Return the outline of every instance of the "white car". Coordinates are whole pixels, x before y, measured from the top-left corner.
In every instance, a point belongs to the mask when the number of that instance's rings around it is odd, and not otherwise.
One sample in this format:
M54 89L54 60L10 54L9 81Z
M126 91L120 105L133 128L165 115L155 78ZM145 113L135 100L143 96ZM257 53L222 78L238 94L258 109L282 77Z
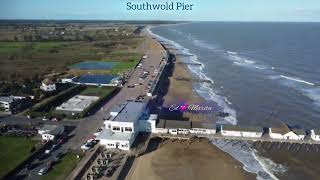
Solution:
M92 142L88 142L84 143L81 147L81 149L86 150L87 150L91 149L94 145L94 143Z
M45 121L50 120L48 118L44 116L42 120Z
M38 175L43 175L47 173L49 169L48 167L43 167L45 168L40 169L38 173Z

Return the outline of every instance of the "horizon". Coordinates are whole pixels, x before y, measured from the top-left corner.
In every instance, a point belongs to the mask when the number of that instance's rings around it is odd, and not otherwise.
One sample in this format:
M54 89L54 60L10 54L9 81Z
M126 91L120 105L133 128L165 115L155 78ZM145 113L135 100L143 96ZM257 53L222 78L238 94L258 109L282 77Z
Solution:
M201 1L195 0L178 1L187 4L193 4L193 10L128 10L127 3L140 5L144 3L156 4L175 3L179 3L175 0L165 1L158 1L154 0L142 1L138 0L132 1L122 0L110 2L109 1L95 0L88 1L84 0L72 0L66 1L58 0L54 1L44 0L3 0L0 3L0 19L7 20L123 20L130 21L135 20L139 21L143 20L154 21L216 21L249 22L320 22L320 1L314 0L305 1L295 0L284 0L280 1L276 0L253 0L205 0Z

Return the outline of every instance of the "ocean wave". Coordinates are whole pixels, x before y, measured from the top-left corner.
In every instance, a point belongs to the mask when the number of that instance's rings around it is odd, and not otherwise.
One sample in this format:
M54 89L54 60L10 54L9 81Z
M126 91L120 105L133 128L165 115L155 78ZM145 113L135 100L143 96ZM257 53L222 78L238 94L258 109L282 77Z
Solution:
M280 77L290 80L302 83L313 86L315 86L315 84L301 79L299 78L293 77L282 75L280 75Z
M211 100L215 102L221 107L223 108L225 112L229 114L229 116L223 118L223 119L222 123L237 124L236 111L229 106L231 104L226 97L221 96L216 92L213 89L209 83L196 83L197 88L193 88L200 96L205 98L210 97ZM193 66L189 65L187 66L193 75L201 79L208 80L213 83L215 82L205 74L204 71L205 65L199 61L197 55L194 54L190 52L190 50L173 41L153 33L150 28L147 28L148 32L154 37L159 40L168 43L172 46L178 49L179 53L182 53L188 55L193 55L186 58L182 57L182 61L195 63L200 64L202 65L200 66ZM208 47L205 43L201 45ZM195 41L198 43L203 43L199 41L199 42Z
M272 160L264 157L259 156L257 151L253 148L252 148L250 144L246 142L236 142L221 140L211 139L211 143L216 146L223 151L227 153L237 160L243 164L243 168L248 172L255 173L257 176L257 180L278 180L278 178L274 175L277 174L281 174L286 172L287 171L287 167L283 166L284 165L274 163Z

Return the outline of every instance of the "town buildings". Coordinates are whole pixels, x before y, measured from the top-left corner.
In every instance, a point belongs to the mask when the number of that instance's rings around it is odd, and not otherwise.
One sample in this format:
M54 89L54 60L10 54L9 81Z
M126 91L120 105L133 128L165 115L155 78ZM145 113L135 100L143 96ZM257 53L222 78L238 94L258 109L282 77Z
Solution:
M263 129L259 127L244 127L232 125L221 125L221 134L224 136L242 137L255 138L261 138L263 134Z

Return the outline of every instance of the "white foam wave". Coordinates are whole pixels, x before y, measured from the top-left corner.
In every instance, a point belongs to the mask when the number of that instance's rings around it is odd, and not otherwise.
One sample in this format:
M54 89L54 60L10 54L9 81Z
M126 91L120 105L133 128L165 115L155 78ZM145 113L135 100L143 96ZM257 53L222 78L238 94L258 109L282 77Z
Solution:
M241 143L236 143L228 141L220 140L212 140L211 142L220 149L232 156L232 157L236 159L243 164L243 168L248 172L254 173L257 174L257 179L260 180L278 180L278 178L274 175L283 173L287 171L287 169L284 165L274 163L271 159L269 159L259 156L257 151L251 147L251 145L245 142Z
M223 118L224 122L224 123L237 124L236 113L237 112L228 105L233 104L225 97L223 97L219 95L212 89L211 84L207 83L200 83L202 84L197 84L198 88L195 88L195 91L201 96L205 98L210 97L211 100L215 102L221 107L223 108L225 112L229 114L229 116ZM185 48L176 42L173 41L165 38L159 35L153 33L149 27L147 31L156 39L167 43L179 50L181 53L190 55L194 55L187 58L182 58L182 61L190 61L193 63L201 64L201 66L191 66L189 65L188 67L192 73L194 75L201 79L208 80L214 83L214 81L205 74L203 70L205 66L204 64L199 61L198 60L197 56L189 51L189 49ZM214 47L204 43L201 41L195 41L195 42L200 44L204 47L213 49Z
M232 51L227 51L228 54L233 55L237 55L239 53Z
M313 86L316 84L300 79L300 78L286 76L284 75L280 75L280 77L290 80L302 83Z

